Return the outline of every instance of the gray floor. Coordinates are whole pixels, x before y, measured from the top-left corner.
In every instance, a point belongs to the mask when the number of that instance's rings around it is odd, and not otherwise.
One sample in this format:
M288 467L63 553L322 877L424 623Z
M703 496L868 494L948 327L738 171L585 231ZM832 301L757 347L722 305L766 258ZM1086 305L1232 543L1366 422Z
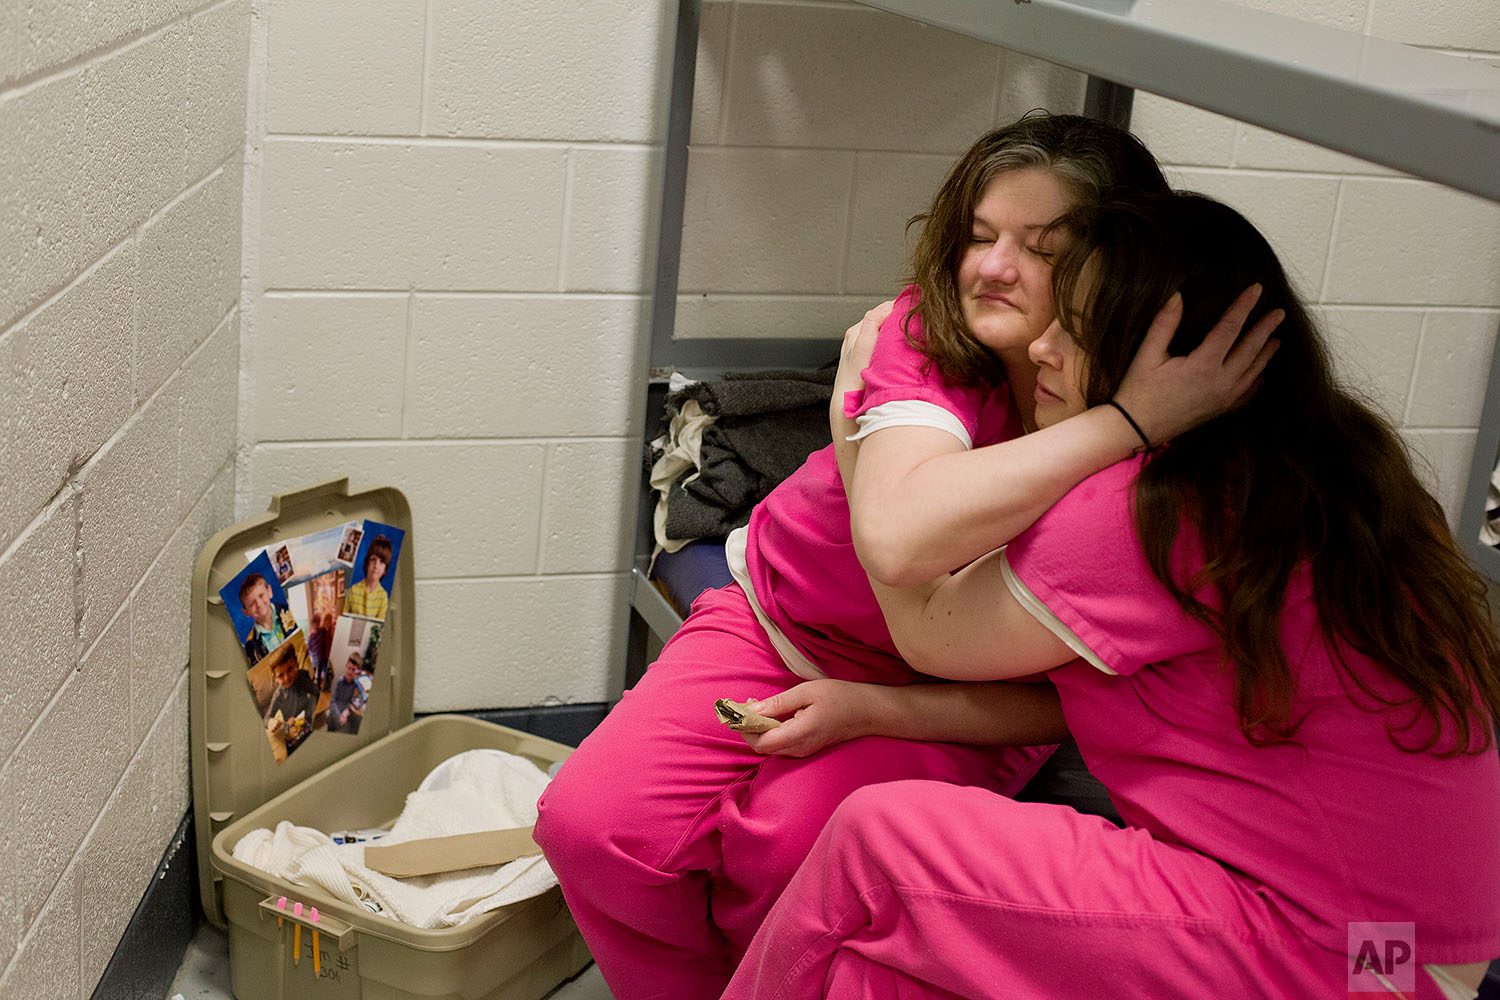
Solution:
M205 923L190 944L179 970L168 991L168 998L180 995L184 1000L231 1000L227 936L209 923ZM596 966L591 964L577 976L561 985L548 996L547 1000L611 1000L611 996Z

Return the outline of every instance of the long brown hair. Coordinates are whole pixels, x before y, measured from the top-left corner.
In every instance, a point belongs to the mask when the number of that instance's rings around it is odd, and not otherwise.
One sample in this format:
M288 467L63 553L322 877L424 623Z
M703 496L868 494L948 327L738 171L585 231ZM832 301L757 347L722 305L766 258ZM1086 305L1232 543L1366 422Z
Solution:
M1232 666L1239 725L1254 744L1290 740L1301 720L1289 717L1296 684L1278 629L1290 579L1308 565L1324 641L1344 673L1376 704L1405 707L1386 723L1393 743L1410 752L1473 753L1492 746L1494 720L1500 717L1500 656L1483 580L1457 549L1439 505L1418 479L1403 442L1388 422L1336 381L1323 340L1266 240L1238 212L1201 195L1123 196L1068 217L1072 239L1055 262L1054 285L1059 316L1085 360L1084 396L1091 405L1112 398L1155 313L1175 290L1183 294L1184 314L1169 351L1188 354L1241 290L1258 281L1264 290L1247 325L1272 308L1287 312L1275 334L1281 344L1247 404L1180 436L1150 455L1134 487L1134 518L1150 567L1185 610L1217 631ZM1383 698L1345 664L1340 649L1353 649L1373 660L1410 692L1410 698ZM1191 580L1173 577L1171 558L1184 519L1196 528L1206 560ZM1439 749L1445 719L1455 740Z
M949 380L968 385L1000 384L1005 377L998 358L970 335L960 304L955 275L971 234L975 206L989 182L999 174L1017 169L1038 168L1050 170L1076 202L1093 201L1115 185L1164 193L1168 186L1153 155L1132 134L1100 120L1081 116L1032 112L1013 123L987 132L962 155L936 193L928 210L911 218L907 226L922 225L913 255L913 272L909 279L920 288L919 302L911 315L919 315L924 338L910 340Z

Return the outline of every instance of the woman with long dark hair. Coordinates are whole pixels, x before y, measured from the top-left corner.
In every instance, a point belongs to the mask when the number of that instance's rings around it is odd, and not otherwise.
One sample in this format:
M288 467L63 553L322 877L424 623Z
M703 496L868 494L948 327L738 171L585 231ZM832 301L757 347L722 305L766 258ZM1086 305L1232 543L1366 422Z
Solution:
M1256 311L1283 310L1278 349L1245 405L1088 478L1006 547L935 583L903 591L873 584L899 649L918 670L969 681L1043 674L1058 691L1068 727L1126 823L930 782L899 782L855 792L839 808L757 936L725 997L1309 997L1392 994L1469 998L1500 945L1500 769L1494 724L1500 715L1500 655L1482 581L1462 556L1393 428L1336 381L1319 334L1265 239L1235 211L1202 196L1129 195L1065 220L1072 238L1053 271L1059 319L1030 349L1038 368L1037 421L1042 427L1114 399L1153 314L1176 294L1185 309L1170 350L1190 351L1225 304L1250 281L1264 287Z

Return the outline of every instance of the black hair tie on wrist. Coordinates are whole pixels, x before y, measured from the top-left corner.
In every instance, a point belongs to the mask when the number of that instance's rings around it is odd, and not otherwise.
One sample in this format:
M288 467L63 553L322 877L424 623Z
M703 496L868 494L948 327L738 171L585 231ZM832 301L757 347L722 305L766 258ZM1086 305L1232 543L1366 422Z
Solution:
M1124 408L1119 403L1112 399L1104 401L1109 405L1115 408L1124 418L1130 426L1140 438L1144 446L1145 450L1149 451L1153 446L1138 424Z

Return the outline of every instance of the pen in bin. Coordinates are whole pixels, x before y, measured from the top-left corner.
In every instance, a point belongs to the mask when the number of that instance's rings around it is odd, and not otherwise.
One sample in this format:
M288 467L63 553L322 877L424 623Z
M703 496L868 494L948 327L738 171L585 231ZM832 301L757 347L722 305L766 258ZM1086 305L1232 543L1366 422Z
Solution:
M300 953L301 935L302 927L300 923L294 923L294 965L300 964ZM294 914L299 918L302 916L304 908L302 902L295 902L293 909Z

